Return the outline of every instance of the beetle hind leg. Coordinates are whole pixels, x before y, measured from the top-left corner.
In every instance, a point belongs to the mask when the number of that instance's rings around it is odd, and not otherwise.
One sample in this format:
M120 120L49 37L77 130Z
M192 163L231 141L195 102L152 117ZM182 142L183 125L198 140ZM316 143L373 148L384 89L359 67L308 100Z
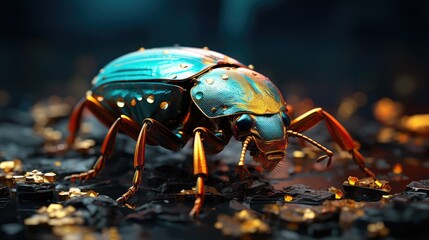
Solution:
M103 142L100 152L101 154L90 170L79 174L73 174L64 178L73 182L77 180L84 181L94 177L99 174L106 162L112 154L116 137L120 128L122 130L128 129L128 131L134 130L139 128L138 124L128 117L122 114L121 117L117 118L113 123L110 128Z

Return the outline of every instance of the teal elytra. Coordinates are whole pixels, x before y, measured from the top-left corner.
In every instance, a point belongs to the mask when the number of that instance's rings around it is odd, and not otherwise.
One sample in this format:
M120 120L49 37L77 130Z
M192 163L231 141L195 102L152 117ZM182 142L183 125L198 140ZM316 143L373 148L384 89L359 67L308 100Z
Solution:
M257 115L276 114L286 109L282 95L275 85L266 77L248 68L236 60L211 50L185 47L167 47L165 48L143 49L120 57L107 64L93 80L92 94L107 109L116 115L125 114L140 123L146 118L153 118L174 128L178 126L180 121L172 121L184 119L192 101L207 118L215 118L242 113L249 113Z

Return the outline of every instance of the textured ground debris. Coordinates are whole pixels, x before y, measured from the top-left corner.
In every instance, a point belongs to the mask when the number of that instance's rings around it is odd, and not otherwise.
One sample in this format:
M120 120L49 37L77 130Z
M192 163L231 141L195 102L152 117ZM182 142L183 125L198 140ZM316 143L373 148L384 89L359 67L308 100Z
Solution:
M281 236L346 238L351 236L362 238L407 237L409 230L421 237L426 237L425 227L428 223L429 180L425 180L429 169L429 160L422 152L428 143L418 144L418 139L425 139L424 131L404 127L413 119L424 119L424 115L405 119L400 112L389 120L388 112L377 109L383 128L378 132L371 132L382 147L365 140L369 137L358 131L356 136L365 136L360 139L368 152L368 165L378 173L377 179L364 179L347 155L340 152L329 170L313 162L319 153L308 147L301 148L299 144L291 142L288 151L291 157L284 172L293 174L292 178L282 178L280 184L260 171L259 166L249 166L250 177L242 180L235 174L237 155L242 146L234 147L233 141L221 154L210 157L209 176L206 182L206 200L199 221L191 220L188 215L195 198L195 181L192 171L192 148L188 147L179 152L147 147L148 160L140 189L127 205L119 205L112 199L121 195L131 184L134 142L123 136L118 137L112 158L97 179L77 184L71 184L62 179L66 175L87 170L98 157L98 150L105 132L90 121L82 128L84 137L76 142L76 151L66 152L62 155L48 154L46 150L62 142L67 114L55 110L65 101L52 100L54 107L39 106L34 110L36 134L30 126L32 122L0 122L0 161L0 208L5 212L0 219L0 238L34 238L55 239L73 236L78 238L127 239L143 230L150 240L174 236L180 240L191 234L197 238L218 239L227 236L258 238L277 238ZM316 139L326 139L326 132L316 130ZM378 130L378 126L368 122L365 126ZM409 150L413 155L408 156L402 149ZM359 129L363 125L359 124L350 129Z

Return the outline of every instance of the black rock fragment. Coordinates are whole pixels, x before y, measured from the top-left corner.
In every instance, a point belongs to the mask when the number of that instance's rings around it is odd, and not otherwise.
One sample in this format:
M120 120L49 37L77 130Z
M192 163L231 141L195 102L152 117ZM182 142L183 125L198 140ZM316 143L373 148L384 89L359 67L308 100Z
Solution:
M334 194L328 191L324 190L316 190L312 189L308 186L300 184L295 185L284 188L283 192L283 196L285 195L289 195L293 197L292 201L289 202L294 203L310 205L320 205L326 200L330 200L334 199Z
M423 192L427 194L429 194L429 179L425 180L413 181L412 182L408 184L406 190L409 191L419 192Z
M78 197L72 198L63 203L66 207L70 205L74 207L78 210L82 212L82 217L84 218L85 224L96 228L97 229L103 229L101 228L112 226L116 224L119 217L119 214L117 209L118 203L108 196L101 195L97 197Z
M6 207L9 202L11 198L11 194L10 189L6 186L0 185L0 208L2 208Z
M356 226L363 231L367 229L368 224L379 222L384 222L385 225L390 231L391 236L404 238L408 238L427 239L427 227L429 224L429 204L420 202L412 202L392 201L394 202L381 209L369 208L365 209L365 215L362 217L356 220Z
M344 188L346 194L346 198L348 198L352 199L356 201L379 201L382 197L384 195L388 195L389 193L390 192L383 189L377 189L368 187L358 186L349 185L343 184L343 188Z
M151 221L155 221L157 220L169 222L177 222L186 223L191 221L191 218L189 216L189 209L175 205L171 205L159 202L150 202L152 203L145 204L136 209L136 213L132 213L126 216L125 219L134 221L138 222Z
M28 201L51 201L53 198L54 193L55 185L50 183L30 183L18 182L16 185L17 196L19 201L23 202Z

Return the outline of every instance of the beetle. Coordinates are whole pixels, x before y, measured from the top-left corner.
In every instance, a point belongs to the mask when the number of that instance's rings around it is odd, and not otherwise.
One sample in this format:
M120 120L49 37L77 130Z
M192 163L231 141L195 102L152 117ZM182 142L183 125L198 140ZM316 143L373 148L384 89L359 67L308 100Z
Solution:
M215 154L222 151L232 137L242 142L242 151L236 168L242 178L249 174L244 164L245 152L249 151L254 160L260 163L263 168L272 171L284 157L288 142L288 137L296 137L308 141L327 154L318 158L318 162L328 158L328 167L333 153L325 147L301 133L324 120L328 130L333 139L342 149L350 152L354 160L367 175L374 177L374 173L365 166L363 157L357 149L351 136L335 118L321 108L316 108L292 120L288 114L288 106L278 88L266 77L232 58L206 48L174 47L163 48L141 49L117 58L104 67L92 81L92 88L73 110L68 127L70 133L67 139L67 147L72 147L80 127L83 109L87 108L109 129L101 147L100 155L90 170L79 174L73 174L65 178L71 181L84 181L94 177L100 172L111 154L118 131L122 132L136 140L134 159L135 174L131 186L117 201L123 203L135 194L142 180L142 173L145 161L145 144L158 145L173 151L179 151L192 137L194 142L193 163L196 180L196 199L190 215L195 217L200 213L205 196L204 180L208 175L205 153Z

